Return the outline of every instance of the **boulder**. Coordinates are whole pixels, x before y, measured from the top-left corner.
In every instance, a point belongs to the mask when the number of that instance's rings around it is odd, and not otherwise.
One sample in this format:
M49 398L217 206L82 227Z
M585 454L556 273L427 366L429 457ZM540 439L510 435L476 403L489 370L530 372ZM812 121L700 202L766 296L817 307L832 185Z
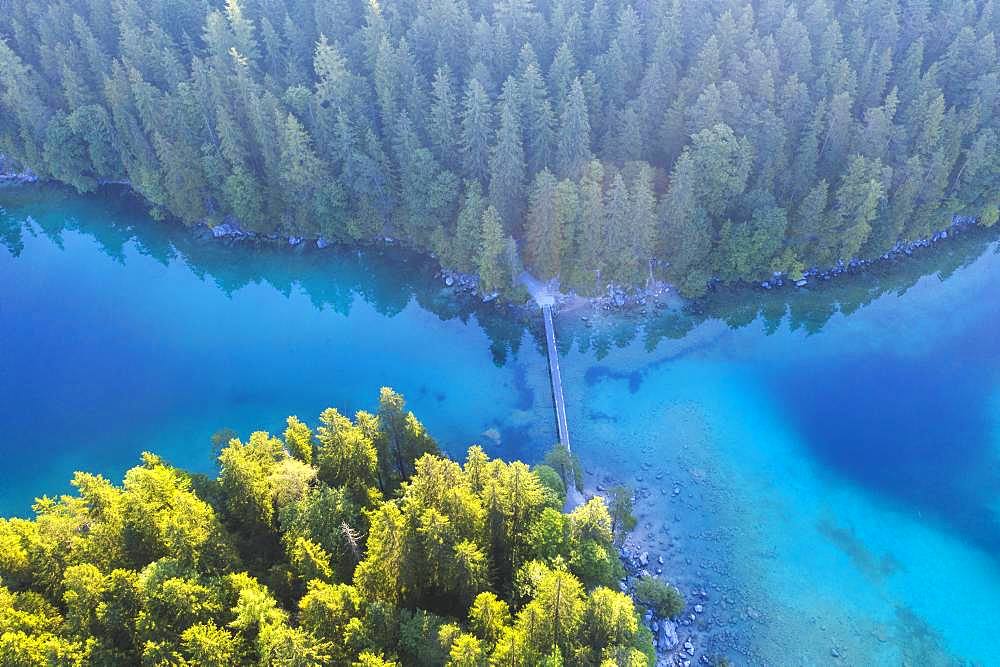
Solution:
M660 624L659 630L657 634L657 645L661 651L670 651L675 649L679 644L679 637L678 637L675 624L669 620L663 620Z
M242 231L235 225L228 222L223 223L212 227L212 234L214 238L235 237L242 236Z

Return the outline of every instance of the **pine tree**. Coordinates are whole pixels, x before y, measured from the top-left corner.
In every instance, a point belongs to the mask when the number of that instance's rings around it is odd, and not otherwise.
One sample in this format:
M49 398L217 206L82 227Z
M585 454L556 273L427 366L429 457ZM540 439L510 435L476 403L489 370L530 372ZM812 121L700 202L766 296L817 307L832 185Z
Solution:
M432 86L432 96L433 100L430 114L428 131L435 156L439 162L451 168L456 166L458 155L458 142L459 138L455 96L453 92L451 75L447 67L437 69Z
M837 238L838 242L838 259L846 259L855 257L871 232L871 224L876 215L885 193L885 180L886 174L881 161L857 156L852 161L834 196L834 210L838 218Z
M513 229L520 226L524 203L525 164L520 115L518 108L518 95L516 81L510 77L505 84L499 110L500 124L490 161L490 202L500 216L506 228Z
M584 166L590 158L590 127L586 102L581 81L577 78L573 82L563 107L558 138L556 161L558 175L562 178L580 179Z
M475 180L468 180L465 185L463 204L458 216L453 244L453 255L456 268L464 272L472 273L476 271L482 238L482 222L486 204L479 181Z
M571 285L581 293L590 295L598 293L601 288L599 284L605 267L606 240L605 233L605 215L603 190L604 172L601 162L591 161L585 167L579 188L579 215L573 242L573 268L570 275Z
M578 71L576 61L567 43L563 42L557 50L548 72L548 78L556 105L555 111L558 118L562 116L564 103L568 98L573 82L578 76Z
M506 246L503 228L499 215L495 208L491 206L483 211L480 243L477 261L480 284L480 290L485 294L500 292L508 288L511 284L505 250Z
M292 215L291 223L296 231L304 229L310 219L310 210L314 188L324 178L322 162L316 155L311 145L311 139L302 124L291 114L287 114L281 137L281 182L286 191L284 198Z
M626 166L625 173L628 179L631 210L629 217L631 244L637 261L636 272L627 278L628 283L640 283L649 263L655 256L657 231L656 198L653 188L653 169L647 163L633 163Z
M552 161L554 134L554 118L544 81L536 63L532 62L525 69L519 80L518 91L520 95L526 153L527 175L531 177L549 166Z
M538 173L531 187L526 222L526 258L530 269L540 278L547 279L559 275L561 254L563 246L561 221L557 205L557 180L547 169Z
M465 94L461 122L461 145L463 152L463 171L468 177L476 179L485 184L489 178L490 168L490 147L492 132L492 112L489 98L481 82L474 78L469 81Z
M639 261L632 243L630 217L632 210L628 188L622 176L619 172L613 178L605 199L606 225L608 232L607 253L608 263L607 280L617 284L629 284L638 272Z
M459 193L457 178L437 162L430 151L422 145L408 116L404 113L398 121L398 136L394 147L397 161L400 166L400 192L406 236L424 247L429 247L432 233L440 220L451 220L456 213Z

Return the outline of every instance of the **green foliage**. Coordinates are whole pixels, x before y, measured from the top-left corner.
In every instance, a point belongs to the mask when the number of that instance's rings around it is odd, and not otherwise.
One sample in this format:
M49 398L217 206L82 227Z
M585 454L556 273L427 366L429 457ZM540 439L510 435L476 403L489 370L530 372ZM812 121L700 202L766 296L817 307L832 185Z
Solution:
M429 667L443 664L447 659L448 651L442 645L440 638L441 629L445 627L458 630L456 625L446 625L445 618L420 610L412 611L404 610L400 614L399 633L399 647L401 658L406 664L420 665ZM449 634L447 629L444 634Z
M612 521L612 530L615 545L620 546L623 542L626 534L636 527L637 520L633 513L633 506L632 491L629 487L618 485L610 490L609 510Z
M308 426L301 422L294 416L287 417L287 427L284 434L285 445L289 453L297 459L306 463L311 463L313 454L312 433Z
M528 268L587 295L604 293L609 282L629 287L665 277L687 295L701 295L710 281L758 280L774 270L793 274L855 256L877 257L896 245L945 229L954 213L992 221L1000 170L996 104L1000 46L992 4L956 10L953 3L886 1L871 7L794 1L778 9L745 2L714 4L692 11L590 0L568 6L491 3L473 7L403 0L385 7L299 0L213 3L173 0L168 11L138 3L112 12L91 2L43 11L29 0L6 0L0 20L0 148L13 162L87 192L105 181L125 181L148 201L152 215L214 225L228 219L261 234L366 243L389 236L436 255L445 267L480 274L485 293L505 292L523 253ZM483 211L491 204L500 227L482 254Z
M547 466L557 471L563 482L565 488L569 488L571 485L579 491L583 491L583 467L578 457L574 454L563 444L557 444L547 453L544 460Z
M317 449L317 461L319 478L332 487L343 488L349 492L352 499L357 505L365 505L368 501L369 490L377 485L378 457L377 449L370 434L334 409L330 408L321 413L320 418L321 425L316 434L319 445Z
M378 416L362 412L352 421L331 408L320 414L315 465L303 461L311 450L313 429L291 417L284 442L258 430L245 443L235 437L221 450L218 480L199 482L150 453L116 486L96 475L76 474L77 495L38 499L34 519L0 520L0 635L0 663L15 665L55 664L480 665L509 662L514 655L525 664L562 664L562 655L595 665L607 655L624 656L649 648L649 638L639 633L631 600L604 587L620 576L611 540L611 516L598 497L564 516L552 505L563 484L554 469L540 465L546 484L523 463L489 459L478 446L470 449L464 466L441 457L400 395L387 388L382 391ZM398 495L386 501L379 490L379 451L399 461L383 471L397 474Z
M203 665L207 667L225 667L236 661L238 645L234 637L229 631L218 627L212 622L192 625L181 633L181 652L187 660L194 664Z
M477 264L481 290L486 294L505 291L512 286L513 278L506 256L506 244L503 232L503 226L497 211L492 205L483 211L481 226L481 237L477 260Z
M996 204L991 204L985 208L979 219L980 224L985 227L992 227L1000 218L1000 210Z
M567 515L558 511L562 482L554 469L488 459L480 447L471 447L464 466L431 452L433 444L398 393L386 388L381 392L379 414L359 413L353 422L332 408L320 414L315 463L305 463L314 430L291 417L284 442L258 430L245 443L235 437L221 450L218 480L198 480L149 453L117 486L100 477L78 473L74 479L77 495L38 499L34 518L0 521L0 664L400 665L568 664L598 664L611 655L622 665L652 646L639 628L631 599L606 588L622 575L612 542L612 519L602 499L594 498ZM386 500L379 489L380 452L403 463L394 498Z
M552 498L551 504L555 509L559 509L565 504L566 498L566 486L559 472L549 465L542 464L534 467L533 471L545 488L547 492L551 492Z
M684 611L684 599L676 588L654 577L648 576L640 579L636 586L636 598L651 609L661 618L674 618Z
M412 412L405 411L405 400L401 395L386 386L380 389L378 416L378 426L366 426L367 416L359 413L356 420L362 431L367 433L376 444L378 461L381 466L380 480L383 490L388 491L393 489L413 472L413 462L426 453L436 454L439 450L436 443Z

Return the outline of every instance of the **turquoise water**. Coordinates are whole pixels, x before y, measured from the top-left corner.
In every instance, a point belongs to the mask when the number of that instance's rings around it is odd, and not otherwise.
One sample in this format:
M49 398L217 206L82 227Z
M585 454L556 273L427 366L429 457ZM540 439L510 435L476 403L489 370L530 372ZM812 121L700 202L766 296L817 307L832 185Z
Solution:
M1000 324L998 247L990 233L973 231L912 259L804 291L732 293L684 308L651 308L647 315L620 316L580 310L557 320L573 444L595 485L624 479L639 491L637 535L701 612L680 634L698 631L699 652L729 654L739 664L1000 664L996 608L1000 593L1000 362L994 346ZM448 451L457 454L476 441L495 454L536 460L556 437L539 318L522 319L494 305L465 301L439 283L428 263L400 252L235 247L146 219L128 197L81 198L51 187L0 188L0 425L3 431L0 511L23 514L36 494L64 492L72 470L84 468L116 477L149 448L186 467L211 471L210 435L219 428L279 430L288 413L312 420L324 407L372 408L380 385L393 384Z

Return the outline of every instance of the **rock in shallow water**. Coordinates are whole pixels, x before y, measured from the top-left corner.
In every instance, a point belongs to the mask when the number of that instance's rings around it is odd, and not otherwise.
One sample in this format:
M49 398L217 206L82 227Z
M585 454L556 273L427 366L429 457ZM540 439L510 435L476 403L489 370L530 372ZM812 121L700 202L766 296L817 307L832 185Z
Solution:
M657 645L661 651L670 651L676 648L679 644L679 639L677 633L675 624L671 621L667 620L663 620L660 624L659 631L657 635Z

